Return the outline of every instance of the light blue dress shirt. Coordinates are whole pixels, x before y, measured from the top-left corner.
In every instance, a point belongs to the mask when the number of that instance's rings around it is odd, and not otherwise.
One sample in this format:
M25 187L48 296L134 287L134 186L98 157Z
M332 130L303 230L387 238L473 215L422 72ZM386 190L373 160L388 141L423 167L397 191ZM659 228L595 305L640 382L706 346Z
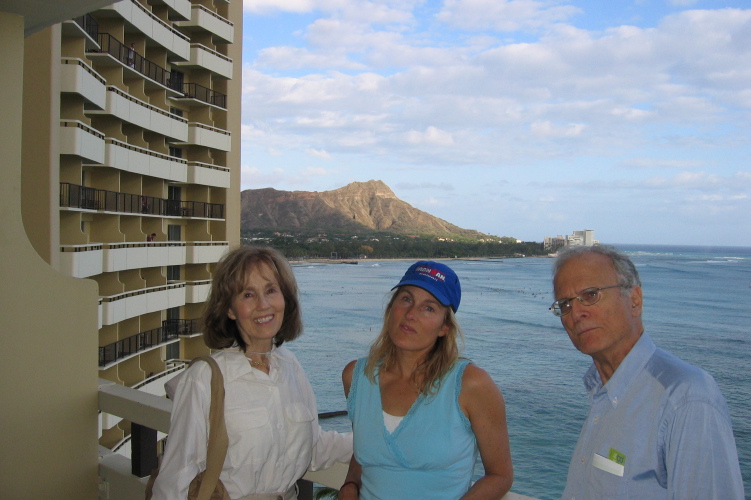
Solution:
M658 348L647 334L643 334L604 387L594 365L585 373L584 384L589 394L590 410L571 461L563 499L668 499L683 500L696 499L743 500L744 490L730 418L725 400L711 375Z

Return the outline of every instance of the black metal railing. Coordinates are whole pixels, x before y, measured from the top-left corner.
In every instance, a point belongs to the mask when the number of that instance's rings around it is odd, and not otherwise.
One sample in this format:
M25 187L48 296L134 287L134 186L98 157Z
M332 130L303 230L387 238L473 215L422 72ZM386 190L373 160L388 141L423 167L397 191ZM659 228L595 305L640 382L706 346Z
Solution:
M108 33L99 33L97 37L101 50L91 50L88 52L96 52L107 53L122 63L132 68L147 77L165 86L170 87L170 72L162 67L139 54L134 48L125 45L113 36Z
M192 98L226 109L226 95L205 87L199 84L193 83L184 83L183 85L182 92L186 98Z
M98 30L99 26L97 21L89 14L85 14L75 18L72 20L77 23L93 40L97 40L98 36Z
M140 333L99 348L99 366L102 367L126 357L175 339L180 335L185 335L196 333L197 320L165 320L160 327Z
M96 196L96 189L88 187L65 183L61 183L60 190L60 207L72 207L86 209L97 209Z
M163 321L163 329L171 335L180 336L191 335L200 331L199 327L200 319L169 319Z
M164 216L197 217L217 219L223 218L224 205L222 204L193 201L172 200L150 196L102 190L68 183L60 183L60 206L64 207L127 213L138 213L148 215Z

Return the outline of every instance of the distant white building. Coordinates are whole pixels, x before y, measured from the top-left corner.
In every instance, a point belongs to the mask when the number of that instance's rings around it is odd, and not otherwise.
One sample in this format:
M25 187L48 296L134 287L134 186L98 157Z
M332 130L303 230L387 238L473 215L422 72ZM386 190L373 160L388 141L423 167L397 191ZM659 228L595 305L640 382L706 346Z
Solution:
M591 246L599 244L599 241L594 239L594 230L585 229L583 230L577 230L573 231L573 234L565 236L559 235L555 237L544 237L544 248L548 251L554 251L563 246Z

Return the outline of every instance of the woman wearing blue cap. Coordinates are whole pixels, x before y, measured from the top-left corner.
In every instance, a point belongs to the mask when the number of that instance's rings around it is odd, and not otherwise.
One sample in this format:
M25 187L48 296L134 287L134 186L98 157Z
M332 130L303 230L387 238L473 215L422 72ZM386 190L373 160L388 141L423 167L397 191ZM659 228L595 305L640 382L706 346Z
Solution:
M455 315L461 299L461 289L458 277L447 265L431 261L420 261L410 267L396 287L385 310L383 328L366 357L349 363L343 373L343 382L354 433L354 452L346 479L339 492L339 499L480 499L501 498L511 487L513 476L503 397L496 385L486 372L465 359L460 359L458 341L461 331ZM472 484L473 469L479 453L486 474Z

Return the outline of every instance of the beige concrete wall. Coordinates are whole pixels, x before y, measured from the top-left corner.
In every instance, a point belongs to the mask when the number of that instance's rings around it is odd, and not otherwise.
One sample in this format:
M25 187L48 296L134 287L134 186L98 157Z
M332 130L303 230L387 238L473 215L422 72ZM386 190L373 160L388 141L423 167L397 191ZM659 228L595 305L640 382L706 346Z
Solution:
M59 197L59 157L60 84L59 71L49 71L60 65L60 25L55 25L25 39L24 82L23 107L24 111L22 153L22 216L25 227L29 228L27 236L39 255L53 267L59 270L59 204L48 202Z
M243 13L242 2L230 2L229 9L230 18L234 24L234 44L230 45L228 55L233 61L233 77L228 83L228 100L227 104L228 122L228 128L232 135L231 151L227 154L227 165L231 170L231 186L228 190L225 210L227 237L231 247L239 245L240 240L240 223L241 209L240 202L241 180L241 112L242 90L242 48L243 34L242 23Z
M24 21L20 16L0 12L0 87L3 91L0 107L0 245L0 336L3 356L0 373L0 498L97 499L97 287L93 281L66 278L52 270L33 248L24 230L21 214L21 149L23 85ZM40 227L33 230L49 231L49 227Z

